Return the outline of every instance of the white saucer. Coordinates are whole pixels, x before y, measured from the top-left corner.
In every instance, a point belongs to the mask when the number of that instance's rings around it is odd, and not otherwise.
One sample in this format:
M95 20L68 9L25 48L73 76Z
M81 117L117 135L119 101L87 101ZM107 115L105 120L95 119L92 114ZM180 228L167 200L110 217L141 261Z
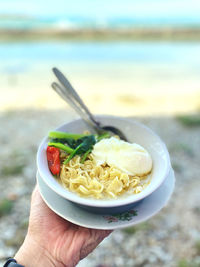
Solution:
M145 221L156 214L166 205L172 194L174 188L175 180L174 171L171 169L170 173L161 186L153 193L142 201L137 204L134 208L128 212L123 213L115 215L101 215L92 213L87 211L67 200L59 196L46 185L38 173L37 174L37 180L39 185L39 189L42 197L46 203L49 207L51 209L60 216L69 221L73 223L84 227L96 229L114 229L132 226L140 223Z

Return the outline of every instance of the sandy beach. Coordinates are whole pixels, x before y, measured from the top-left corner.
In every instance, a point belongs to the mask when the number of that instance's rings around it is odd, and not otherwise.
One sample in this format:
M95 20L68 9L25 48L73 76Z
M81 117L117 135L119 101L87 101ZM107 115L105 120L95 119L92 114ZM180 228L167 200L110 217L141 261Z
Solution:
M194 113L200 109L200 80L197 72L191 73L190 69L187 76L187 69L170 69L170 66L164 66L160 69L157 67L143 67L133 63L100 64L86 63L86 66L82 63L72 64L55 64L50 62L45 64L33 65L32 69L24 72L8 73L3 73L0 82L1 93L0 102L0 111L31 109L52 110L70 108L51 88L51 83L56 80L51 70L53 66L59 67L67 76L80 95L92 111L97 114L112 114L126 116L168 116L178 114Z

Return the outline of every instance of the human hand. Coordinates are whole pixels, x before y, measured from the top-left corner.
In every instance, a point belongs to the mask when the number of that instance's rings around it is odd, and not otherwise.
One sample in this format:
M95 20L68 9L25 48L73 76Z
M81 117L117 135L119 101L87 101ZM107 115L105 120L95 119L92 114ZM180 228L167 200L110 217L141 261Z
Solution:
M61 218L50 209L48 207L43 200L38 190L38 186L35 187L32 196L28 232L24 242L15 256L15 258L19 264L25 265L27 267L42 267L46 266L51 267L55 266L58 267L74 267L82 259L88 255L105 237L113 231L89 229L75 225Z

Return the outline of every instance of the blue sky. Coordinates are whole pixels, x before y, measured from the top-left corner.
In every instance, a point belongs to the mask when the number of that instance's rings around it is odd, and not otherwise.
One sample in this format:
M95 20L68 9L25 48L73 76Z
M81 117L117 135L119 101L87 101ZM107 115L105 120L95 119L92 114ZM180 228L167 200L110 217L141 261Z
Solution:
M0 14L21 14L37 16L74 16L88 16L100 18L111 17L125 16L144 17L177 17L200 17L200 0L72 0L10 0L0 0Z

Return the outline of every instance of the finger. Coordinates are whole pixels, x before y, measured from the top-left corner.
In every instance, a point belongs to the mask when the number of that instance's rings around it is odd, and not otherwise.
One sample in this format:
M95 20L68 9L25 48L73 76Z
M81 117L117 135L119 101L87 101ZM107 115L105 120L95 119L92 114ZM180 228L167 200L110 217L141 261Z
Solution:
M31 198L31 204L30 215L37 216L35 217L39 216L40 217L44 215L44 216L48 213L50 213L50 210L42 198L40 193L38 184L36 184L34 189L33 190Z
M92 229L91 232L91 237L89 241L88 239L88 243L83 246L80 252L80 259L82 259L84 258L96 248L110 233L112 233L113 230L98 230Z
M103 241L105 238L109 236L112 231L108 230L100 230L102 231L98 233L97 236L97 241L96 239L97 244Z
M38 184L36 183L34 188L32 192L31 200L38 198L39 190Z
M114 231L112 230L104 230L105 237L109 235Z
M40 192L38 184L36 182L36 184L33 190L31 198L31 206L40 206L40 209L45 208L45 209L49 209L42 197Z

